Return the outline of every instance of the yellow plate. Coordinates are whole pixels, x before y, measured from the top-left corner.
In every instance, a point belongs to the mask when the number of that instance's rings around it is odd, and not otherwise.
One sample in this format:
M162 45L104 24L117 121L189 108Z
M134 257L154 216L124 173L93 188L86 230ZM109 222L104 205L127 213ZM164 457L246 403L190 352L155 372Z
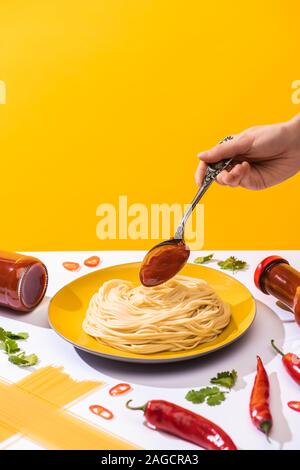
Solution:
M61 289L51 300L49 308L49 323L58 334L78 348L103 357L126 362L158 363L186 360L210 353L227 345L241 337L251 325L255 316L255 302L249 290L237 280L225 273L203 266L188 264L184 267L180 274L206 280L217 292L224 301L230 303L232 314L231 322L220 335L213 341L201 345L191 350L179 352L168 352L143 355L120 351L100 343L82 330L82 323L91 297L99 288L102 283L111 279L123 279L138 282L140 263L130 263L114 266L95 271L75 280Z

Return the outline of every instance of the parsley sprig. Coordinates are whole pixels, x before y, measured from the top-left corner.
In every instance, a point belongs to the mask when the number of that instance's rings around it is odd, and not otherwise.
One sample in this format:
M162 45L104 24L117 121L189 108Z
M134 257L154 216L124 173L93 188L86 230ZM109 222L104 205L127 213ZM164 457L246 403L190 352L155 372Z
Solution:
M233 256L228 257L226 260L222 261L222 260L218 261L214 259L213 260L214 254L210 254L208 255L200 257L197 257L194 261L195 264L204 264L212 260L216 262L221 269L233 271L231 272L234 273L247 267L248 266L246 261L240 260Z
M204 387L198 390L193 389L187 392L185 398L189 401L195 404L205 403L210 406L214 406L219 405L226 399L226 394L232 389L236 382L237 378L237 372L233 369L231 372L227 371L221 372L217 374L217 376L210 379L210 383L220 385L218 386L210 386ZM222 390L220 387L226 388L228 390Z
M219 387L208 387L203 388L199 390L190 390L186 395L186 399L192 403L197 404L206 402L208 405L213 406L221 404L221 402L225 400L225 393L229 393L220 390Z
M26 340L29 336L29 334L25 332L13 333L11 331L7 331L0 327L0 349L4 350L4 352L8 354L8 360L12 363L21 367L26 367L35 365L38 361L37 355L33 354L26 355L25 352L20 351L20 348L17 340Z
M219 261L218 264L218 266L222 267L220 268L226 270L230 270L234 273L239 270L240 270L244 269L247 265L248 264L244 261L240 260L233 256L229 256L225 261Z
M213 259L214 254L213 253L205 256L199 257L197 257L194 261L194 263L197 264L203 264L208 262Z
M12 363L21 367L26 367L35 365L38 361L38 358L36 354L33 354L25 355L25 352L22 352L16 355L10 355L8 360Z
M236 370L233 369L231 372L227 371L222 372L218 373L216 377L213 377L210 381L210 383L215 384L217 384L223 387L230 389L235 385L237 378L237 374Z

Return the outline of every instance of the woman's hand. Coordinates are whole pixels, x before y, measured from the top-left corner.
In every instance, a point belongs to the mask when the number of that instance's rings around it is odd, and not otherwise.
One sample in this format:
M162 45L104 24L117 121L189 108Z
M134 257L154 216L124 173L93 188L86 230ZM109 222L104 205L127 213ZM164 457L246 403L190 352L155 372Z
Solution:
M216 146L209 150L199 154L200 161L195 176L197 184L201 184L206 171L207 164L219 161L228 158L234 158L234 167L229 171L224 170L218 175L217 180L220 184L226 185L234 187L239 186L249 189L256 190L263 189L277 184L296 174L300 169L300 114L288 122L271 125L253 127L233 136L233 139Z

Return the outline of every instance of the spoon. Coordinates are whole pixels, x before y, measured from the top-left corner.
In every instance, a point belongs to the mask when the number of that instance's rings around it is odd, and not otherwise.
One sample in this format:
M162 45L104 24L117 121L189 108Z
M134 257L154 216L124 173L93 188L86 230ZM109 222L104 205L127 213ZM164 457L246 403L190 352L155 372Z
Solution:
M204 179L193 200L186 210L173 238L159 243L152 248L146 255L142 263L139 274L141 283L147 287L155 286L163 283L175 276L183 267L186 263L190 254L190 248L185 244L184 237L184 232L186 223L192 212L200 200L221 171L229 167L233 159L227 159L208 165ZM228 136L219 143L222 143L234 137Z

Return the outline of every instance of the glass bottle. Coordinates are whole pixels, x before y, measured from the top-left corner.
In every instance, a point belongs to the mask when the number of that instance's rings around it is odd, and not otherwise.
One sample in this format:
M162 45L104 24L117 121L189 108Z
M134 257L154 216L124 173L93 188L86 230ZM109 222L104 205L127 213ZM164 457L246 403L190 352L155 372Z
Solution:
M20 312L28 312L35 308L40 303L44 296L46 291L48 280L48 274L45 265L37 258L16 253L0 251L0 305Z
M291 308L295 315L295 319L300 327L300 272L291 266L287 260L278 256L271 256L264 259L257 267L254 275L254 279L256 287L266 294L272 295L281 302Z

